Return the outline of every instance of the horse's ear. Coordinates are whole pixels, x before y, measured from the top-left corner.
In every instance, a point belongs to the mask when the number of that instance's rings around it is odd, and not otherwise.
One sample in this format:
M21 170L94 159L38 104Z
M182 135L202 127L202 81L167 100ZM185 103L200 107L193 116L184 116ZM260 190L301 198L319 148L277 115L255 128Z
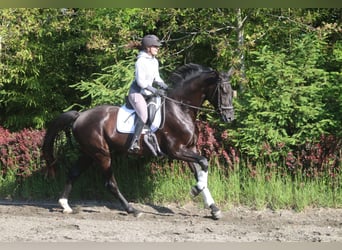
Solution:
M233 90L233 98L237 98L238 93L237 92L236 90Z

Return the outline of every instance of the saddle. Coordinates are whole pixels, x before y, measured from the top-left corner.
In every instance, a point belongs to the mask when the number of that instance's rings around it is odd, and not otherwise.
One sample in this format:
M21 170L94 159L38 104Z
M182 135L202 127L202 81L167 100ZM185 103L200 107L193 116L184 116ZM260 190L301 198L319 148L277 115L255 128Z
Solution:
M148 110L148 119L144 128L142 132L143 138L145 143L152 152L154 156L161 156L165 155L161 150L157 139L154 133L163 126L164 120L164 102L160 96L153 96L146 99ZM135 125L136 113L126 97L126 103L119 108L117 120L117 131L121 133L134 133L135 129Z

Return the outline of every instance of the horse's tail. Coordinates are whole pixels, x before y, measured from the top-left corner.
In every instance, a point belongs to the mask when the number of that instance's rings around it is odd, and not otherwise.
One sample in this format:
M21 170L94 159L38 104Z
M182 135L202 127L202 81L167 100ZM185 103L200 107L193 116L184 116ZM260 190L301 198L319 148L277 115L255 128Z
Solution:
M80 113L76 111L69 111L61 114L50 123L45 134L42 147L42 154L46 162L47 169L46 176L55 177L56 171L56 163L57 159L55 159L54 152L54 146L56 139L61 131L65 132L67 136L70 135L70 129L75 120L79 117Z

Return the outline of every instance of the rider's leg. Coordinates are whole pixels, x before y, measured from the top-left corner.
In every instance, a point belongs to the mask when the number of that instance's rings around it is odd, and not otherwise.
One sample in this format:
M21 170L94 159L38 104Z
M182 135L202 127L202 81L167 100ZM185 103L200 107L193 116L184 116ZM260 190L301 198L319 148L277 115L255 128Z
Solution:
M129 100L136 112L135 131L131 141L130 144L128 151L131 152L136 152L140 150L139 141L143 128L147 120L148 113L147 112L147 105L144 97L139 93L133 93L128 96Z
M134 134L130 143L130 146L128 150L130 152L138 152L140 149L139 142L140 136L142 132L143 128L145 124L140 118L140 117L137 116L136 118L135 125L135 130Z

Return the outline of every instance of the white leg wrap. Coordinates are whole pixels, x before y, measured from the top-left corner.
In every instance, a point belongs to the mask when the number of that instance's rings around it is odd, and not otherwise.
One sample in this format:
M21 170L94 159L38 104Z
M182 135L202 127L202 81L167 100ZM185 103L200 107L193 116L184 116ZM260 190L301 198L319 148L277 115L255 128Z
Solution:
M205 189L207 187L208 171L206 172L202 170L201 170L197 172L198 181L197 183L197 187L201 190Z
M59 203L62 207L63 209L63 213L72 213L73 211L70 206L69 207L68 200L65 198L61 198L60 200L59 198Z
M214 201L208 188L204 188L201 193L202 193L202 194L204 201L205 207L209 208L213 203L214 205Z
M198 180L197 185L196 185L199 190L202 190L201 194L202 194L204 201L204 203L205 207L209 208L213 203L214 205L214 201L210 192L207 186L208 178L208 171L207 171L199 170L201 171L197 171L197 176Z

